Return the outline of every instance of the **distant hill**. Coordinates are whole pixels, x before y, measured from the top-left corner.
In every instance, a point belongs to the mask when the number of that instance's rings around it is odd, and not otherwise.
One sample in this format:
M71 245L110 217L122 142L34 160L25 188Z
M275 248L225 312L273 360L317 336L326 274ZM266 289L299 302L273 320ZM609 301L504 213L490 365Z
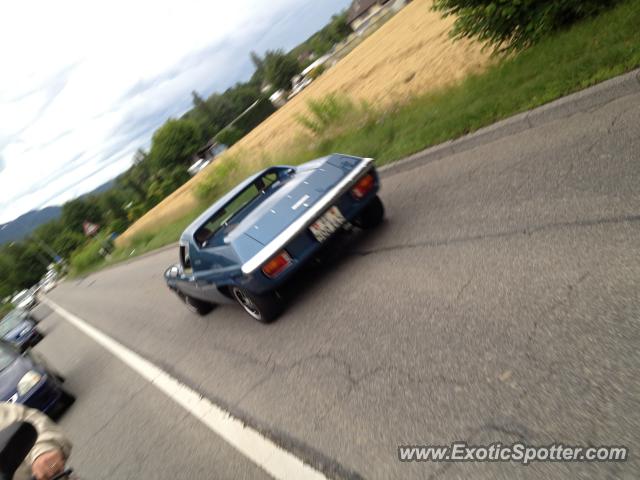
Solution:
M51 220L57 219L61 214L62 206L52 206L36 211L31 211L6 224L0 225L0 244L7 243L13 241L20 240L26 236L39 226Z
M29 212L8 223L0 225L0 245L6 243L23 239L37 227L52 220L59 218L62 210L62 206L51 206L43 209ZM115 180L111 180L83 196L89 196L105 192L111 188L114 184Z

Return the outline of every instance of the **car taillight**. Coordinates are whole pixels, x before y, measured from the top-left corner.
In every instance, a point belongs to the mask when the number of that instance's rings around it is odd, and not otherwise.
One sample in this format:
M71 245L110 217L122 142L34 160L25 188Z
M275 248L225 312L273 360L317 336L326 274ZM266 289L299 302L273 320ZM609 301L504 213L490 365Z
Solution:
M267 262L262 268L263 273L268 277L272 278L278 275L290 265L292 261L291 258L287 252L283 250L276 255Z
M360 179L351 190L352 195L357 199L362 199L374 188L375 184L375 177L370 173Z

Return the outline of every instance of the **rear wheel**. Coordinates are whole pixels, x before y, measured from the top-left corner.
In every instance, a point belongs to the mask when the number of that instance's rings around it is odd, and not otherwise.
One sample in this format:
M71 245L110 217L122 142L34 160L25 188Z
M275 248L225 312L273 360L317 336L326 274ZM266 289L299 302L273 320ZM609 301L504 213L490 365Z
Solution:
M384 217L384 206L381 200L378 196L375 196L365 207L359 215L354 221L357 226L364 229L369 229L378 226L382 221Z
M180 292L177 292L179 297L183 300L188 310L198 315L203 316L211 312L215 306L215 304L194 298L184 294Z
M264 295L257 295L238 287L231 287L231 292L234 298L252 318L262 323L269 323L273 321L282 313L283 307L282 302L275 293L271 293Z

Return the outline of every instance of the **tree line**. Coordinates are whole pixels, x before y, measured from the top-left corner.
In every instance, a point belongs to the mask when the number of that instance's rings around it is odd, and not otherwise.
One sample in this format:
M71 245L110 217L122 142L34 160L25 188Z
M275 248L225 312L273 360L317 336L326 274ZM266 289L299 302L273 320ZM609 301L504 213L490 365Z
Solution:
M154 132L149 150L139 149L133 157L131 167L115 179L114 186L104 193L77 198L64 204L60 218L41 225L26 239L0 246L0 300L23 288L27 288L38 282L56 256L69 260L90 241L83 233L83 223L87 221L99 225L102 233L120 233L189 179L187 171L196 152L211 139L230 146L241 138L274 111L268 98L275 90L291 88L290 79L312 61L303 57L305 52L313 52L315 58L325 53L336 42L347 36L350 32L345 13L332 17L330 23L291 52L280 50L267 51L263 56L251 51L250 57L255 70L248 81L237 83L222 93L214 93L204 99L196 90L192 92L192 108L180 118L170 118ZM240 120L229 125L251 106L255 107Z

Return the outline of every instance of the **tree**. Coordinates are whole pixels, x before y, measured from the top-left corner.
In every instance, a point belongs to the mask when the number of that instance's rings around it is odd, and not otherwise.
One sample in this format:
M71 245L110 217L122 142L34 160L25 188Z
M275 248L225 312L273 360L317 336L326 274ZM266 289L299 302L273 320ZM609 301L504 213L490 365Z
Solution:
M51 261L41 247L32 241L27 240L22 242L15 242L8 244L6 248L3 248L0 264L0 272L2 275L2 282L0 282L0 290L8 295L16 291L31 287L37 283L46 272L48 266Z
M282 50L267 51L264 60L265 78L275 89L291 89L291 78L300 71L300 66L298 61L294 56L287 54Z
M216 141L229 147L231 146L241 139L245 134L242 130L232 125L220 131L215 137Z
M152 138L152 145L150 151L150 161L156 168L171 167L178 165L188 165L192 156L199 148L202 140L198 131L198 127L194 121L186 119L170 119L155 132Z
M207 138L220 128L220 120L212 108L196 91L192 91L192 102L194 107L192 111L193 113L191 117L198 125L200 129L202 138Z
M333 45L343 40L351 34L352 30L347 21L347 11L344 11L339 14L333 16L329 24L309 37L306 41L302 43L293 49L290 54L298 58L302 55L311 52L315 53L315 58L319 57L330 51ZM311 63L312 59L308 59L308 63Z
M452 15L456 17L452 33L455 38L475 38L492 46L497 50L515 50L524 48L537 41L550 32L561 29L582 18L593 15L614 4L618 0L523 0L517 1L495 0L434 0L433 9L442 12L444 16Z
M0 300L13 294L17 289L15 286L14 278L15 270L15 262L8 251L8 247L0 249Z
M109 230L120 232L124 231L128 225L127 213L125 207L130 201L125 192L116 188L112 188L112 189L102 194L99 198L99 202L104 213L105 222Z
M207 99L206 103L208 108L212 114L212 118L217 126L216 131L217 131L230 123L240 112L237 112L230 100L227 96L214 93Z
M82 232L66 230L55 236L51 245L54 251L63 258L69 259L72 253L86 243L87 239Z
M62 210L61 220L66 229L76 232L83 232L83 223L87 221L98 224L102 224L103 220L103 213L94 197L82 197L69 201L63 205Z
M145 152L142 148L138 148L132 159L133 163L133 165L139 165L148 161L148 156L149 156L148 152Z
M333 43L339 42L350 35L353 31L351 27L347 21L348 15L346 11L340 14L332 16L330 24L322 30L326 30L327 36Z
M251 83L260 87L265 79L265 68L264 61L259 54L254 51L250 51L250 58L253 64L255 69L250 81Z
M232 88L227 89L223 95L230 101L233 106L235 115L234 118L238 116L248 108L256 101L260 98L260 89L255 84L247 83L237 83Z

